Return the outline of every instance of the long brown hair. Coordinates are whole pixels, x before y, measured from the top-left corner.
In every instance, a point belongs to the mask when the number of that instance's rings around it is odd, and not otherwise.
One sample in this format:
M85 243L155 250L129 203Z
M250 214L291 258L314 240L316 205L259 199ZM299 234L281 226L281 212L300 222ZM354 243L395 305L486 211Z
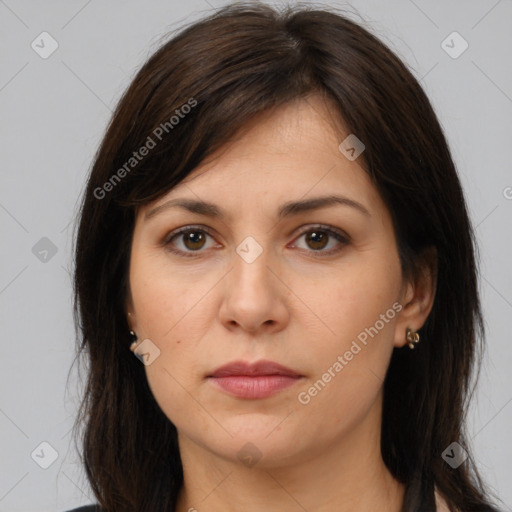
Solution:
M421 86L401 60L371 33L341 13L312 7L286 7L279 11L264 4L247 2L228 6L180 31L153 54L140 70L120 100L94 160L81 207L75 250L75 320L79 337L77 355L88 359L87 382L75 429L88 480L101 507L108 512L172 511L183 480L176 428L162 412L149 389L143 366L131 353L125 306L130 248L137 208L166 194L209 155L224 144L256 114L317 91L332 102L346 127L365 143L364 166L386 203L393 218L403 272L415 272L415 263L425 248L436 247L438 260L437 292L432 312L421 331L422 341L414 351L395 349L384 385L381 449L384 462L396 479L407 484L403 512L433 511L435 487L454 511L493 511L471 456L460 467L452 468L440 455L455 440L470 453L464 430L465 412L476 381L472 378L482 354L483 327L477 285L474 239L460 182L440 124ZM133 153L144 146L150 149L140 160Z

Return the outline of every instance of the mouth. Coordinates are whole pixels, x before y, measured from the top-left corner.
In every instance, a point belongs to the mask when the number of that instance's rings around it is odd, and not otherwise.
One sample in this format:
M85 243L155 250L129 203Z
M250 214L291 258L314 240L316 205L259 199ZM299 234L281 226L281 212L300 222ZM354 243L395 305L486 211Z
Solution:
M211 374L206 377L217 389L235 397L245 399L261 399L271 396L288 387L298 382L303 376L296 371L271 361L260 361L252 364L244 361L234 361L217 369Z

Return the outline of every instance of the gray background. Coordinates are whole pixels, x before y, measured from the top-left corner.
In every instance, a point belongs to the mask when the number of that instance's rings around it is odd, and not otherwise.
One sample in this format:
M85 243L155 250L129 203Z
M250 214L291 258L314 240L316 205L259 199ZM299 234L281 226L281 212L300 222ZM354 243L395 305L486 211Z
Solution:
M226 2L207 0L138 2L132 1L37 1L0 0L0 91L1 127L0 214L1 236L0 299L2 355L0 365L0 512L60 511L94 501L71 441L70 432L81 385L76 372L72 372L67 389L66 382L75 347L71 308L71 285L73 221L89 166L117 100L145 59L156 49L168 30L195 20ZM351 4L366 21L367 27L379 36L405 60L424 86L446 131L465 188L481 251L481 290L488 332L488 347L475 403L468 415L468 427L480 471L512 511L511 440L512 410L512 354L509 319L512 315L511 232L512 196L511 150L512 120L512 0L428 2L424 0L395 0L391 2L356 0ZM58 49L44 60L30 45L35 39L39 52L51 50L50 41L39 36L45 30L58 42ZM464 42L456 36L443 41L456 30L470 46L455 59ZM58 457L46 470L39 466L51 463L52 450L41 442L48 442Z

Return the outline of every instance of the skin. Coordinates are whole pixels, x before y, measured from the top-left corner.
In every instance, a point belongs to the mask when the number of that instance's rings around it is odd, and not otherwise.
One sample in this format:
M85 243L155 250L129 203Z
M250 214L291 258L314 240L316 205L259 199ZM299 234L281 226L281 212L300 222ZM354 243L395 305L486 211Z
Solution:
M405 489L386 468L380 455L380 437L383 381L394 347L406 346L405 329L419 330L431 310L434 291L432 273L426 272L408 280L403 276L390 214L362 166L362 157L350 162L337 148L348 134L341 122L331 117L334 109L316 94L257 116L228 144L205 161L164 197L140 209L137 215L132 244L129 275L130 293L126 303L129 324L140 340L149 339L161 352L144 370L158 405L177 428L185 481L178 500L177 511L351 511L400 511ZM220 366L239 359L252 362L265 359L283 364L304 376L294 384L268 399L248 400L233 397L215 388L206 376ZM396 302L402 307L359 351L307 404L300 403L297 396L314 385L350 347L359 334L377 322ZM363 205L368 215L348 205L335 205L278 220L276 211L284 202L334 194L343 195ZM145 213L173 198L189 198L212 202L225 210L227 217L222 220L176 208L164 209L145 221ZM211 234L202 232L205 241L192 243L181 234L165 245L174 229L191 225L211 229ZM264 251L249 264L235 250L247 236L252 236ZM319 223L347 233L350 240L344 244L324 231L321 243L307 238ZM236 456L248 441L256 448L256 464L249 466ZM194 255L190 257L171 253L169 247Z

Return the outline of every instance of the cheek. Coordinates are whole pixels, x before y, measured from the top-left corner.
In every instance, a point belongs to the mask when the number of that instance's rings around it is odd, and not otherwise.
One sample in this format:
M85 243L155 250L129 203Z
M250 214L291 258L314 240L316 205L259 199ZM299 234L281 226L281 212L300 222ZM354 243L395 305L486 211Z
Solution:
M211 418L195 397L194 384L191 378L187 376L187 372L180 371L180 367L187 364L187 361L176 361L176 365L171 364L171 358L168 353L158 359L151 365L146 367L146 375L151 392L161 410L169 420L178 430L186 432L191 431L191 422L193 422L193 428L200 432L205 432L212 428Z
M310 412L317 411L321 417L326 408L330 409L332 424L349 422L361 417L375 401L382 386L393 349L394 334L401 281L401 271L398 258L375 257L369 252L348 263L343 269L326 281L321 294L315 292L317 299L316 309L322 312L322 320L329 328L330 334L320 337L314 351L315 367L310 380L300 391L304 392L299 403L311 408Z
M213 318L213 313L218 307L214 287L223 274L216 271L204 272L196 276L187 269L171 266L165 255L159 254L157 256L140 253L132 262L130 281L133 301L140 337L148 338L160 349L160 355L152 364L145 367L148 382L159 405L175 419L173 413L193 409L195 405L186 391L196 389L198 376L204 371L204 348L201 344L207 342L207 334Z
M303 408L308 417L309 429L321 438L327 432L346 432L358 425L372 408L381 392L393 348L394 331L399 283L398 275L367 270L361 273L354 272L347 276L343 285L330 288L328 293L322 294L325 314L323 320L335 334L322 337L314 352L307 348L314 359L314 371L306 384L298 390L299 411Z
M196 427L205 431L210 427L208 418L196 399L199 376L204 372L204 362L198 349L198 344L207 330L202 326L205 320L199 307L194 308L187 300L171 300L170 294L164 290L159 294L155 292L154 299L146 302L146 307L141 309L148 336L159 347L160 355L149 365L145 367L146 375L151 392L162 411L178 429L189 429L190 418L194 418Z
M201 327L201 320L206 318L200 313L208 304L211 299L208 295L215 283L219 278L218 273L202 273L201 278L196 279L190 270L176 266L172 267L163 253L156 256L142 256L133 262L130 279L133 300L139 328L148 338L153 339L157 342L172 349L177 342L185 336L190 339L195 339L194 331L200 332Z
M359 334L372 326L385 314L385 320L392 320L396 316L393 310L386 314L399 297L401 282L401 271L398 258L384 257L377 258L369 254L350 261L341 271L327 279L322 293L318 295L321 302L318 309L322 311L324 320L331 328L337 338L345 341L356 338ZM379 321L379 330L388 333L391 321L382 326Z

